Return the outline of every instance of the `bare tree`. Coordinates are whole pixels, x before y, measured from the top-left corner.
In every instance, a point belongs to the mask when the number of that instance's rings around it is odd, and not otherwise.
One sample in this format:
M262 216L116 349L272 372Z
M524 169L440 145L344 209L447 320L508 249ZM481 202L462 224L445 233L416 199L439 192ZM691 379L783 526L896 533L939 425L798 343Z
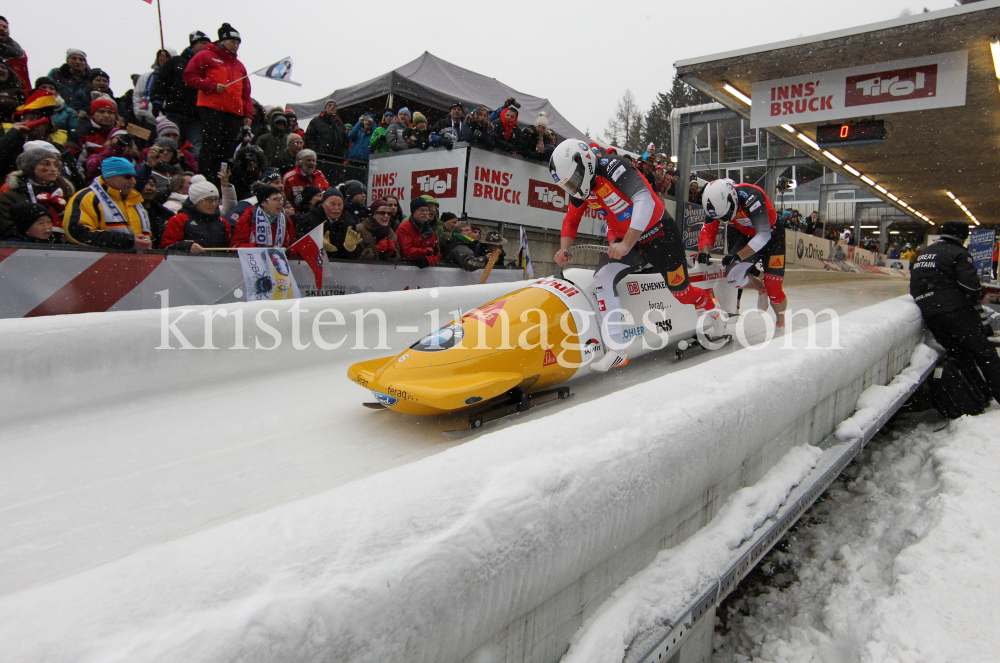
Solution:
M604 132L605 140L614 145L635 152L642 152L642 143L644 119L644 114L640 109L632 92L628 88L618 103L613 117L609 119L607 127Z

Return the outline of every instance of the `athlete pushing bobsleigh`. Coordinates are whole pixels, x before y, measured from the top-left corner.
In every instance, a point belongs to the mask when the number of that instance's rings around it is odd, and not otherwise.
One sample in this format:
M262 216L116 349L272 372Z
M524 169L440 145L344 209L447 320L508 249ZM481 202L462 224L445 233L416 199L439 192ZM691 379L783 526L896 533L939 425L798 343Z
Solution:
M708 315L717 336L721 336L725 326L725 315L719 303L706 291L690 284L680 230L646 180L628 161L616 155L597 156L585 143L570 138L557 145L548 165L553 180L570 195L570 207L563 222L560 247L553 259L560 266L567 264L571 256L567 252L573 245L586 205L604 214L610 247L602 257L593 279L607 352L601 360L590 365L591 370L602 372L629 363L623 337L624 316L616 290L617 283L647 261L662 275L671 293L680 303L692 305Z
M727 223L727 244L729 252L723 259L727 282L738 288L748 287L758 292L758 308L766 310L768 299L777 314L776 327L784 328L787 299L782 289L785 257L785 236L783 223L778 220L773 204L761 188L751 184L735 184L731 179L718 179L707 184L702 195L702 203L708 218L700 233L698 263L709 264L709 252L715 243L721 221ZM761 273L755 268L759 260L763 265L763 282L757 275Z

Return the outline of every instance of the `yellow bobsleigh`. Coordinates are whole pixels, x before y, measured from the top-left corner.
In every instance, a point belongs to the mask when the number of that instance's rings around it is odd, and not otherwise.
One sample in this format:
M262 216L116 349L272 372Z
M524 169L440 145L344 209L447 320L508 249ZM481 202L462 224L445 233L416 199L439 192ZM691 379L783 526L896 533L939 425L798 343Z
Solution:
M372 392L380 406L405 414L422 415L440 414L474 408L499 399L516 402L526 410L533 395L552 394L565 398L570 390L555 388L589 373L588 365L604 356L605 349L599 327L598 301L594 295L593 272L572 268L563 279L550 278L536 279L521 289L487 303L425 337L397 355L353 364L348 371L348 378ZM634 323L623 331L632 358L677 342L696 338L698 315L693 307L682 305L673 298L659 274L632 274L617 286L623 308L629 311ZM697 266L691 267L691 281L712 289L728 310L735 305L735 291L727 286L720 266ZM725 301L731 293L732 305Z

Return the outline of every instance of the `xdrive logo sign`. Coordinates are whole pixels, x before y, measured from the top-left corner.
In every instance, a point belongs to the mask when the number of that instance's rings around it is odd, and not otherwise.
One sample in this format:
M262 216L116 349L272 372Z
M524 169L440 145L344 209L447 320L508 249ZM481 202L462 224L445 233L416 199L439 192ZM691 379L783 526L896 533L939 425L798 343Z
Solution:
M891 70L869 74L846 77L845 102L846 107L931 97L936 96L938 67L937 63L922 66Z
M564 211L568 203L566 194L557 186L544 182L529 178L528 196L527 205L531 207L557 212Z
M418 171L413 172L411 178L411 199L424 195L430 195L436 198L457 198L458 178L458 167Z

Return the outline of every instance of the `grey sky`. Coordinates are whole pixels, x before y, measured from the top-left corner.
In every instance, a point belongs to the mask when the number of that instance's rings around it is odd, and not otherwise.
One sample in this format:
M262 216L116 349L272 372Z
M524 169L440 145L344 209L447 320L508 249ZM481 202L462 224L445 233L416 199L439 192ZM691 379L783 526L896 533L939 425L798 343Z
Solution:
M633 0L528 2L517 0L493 3L441 2L284 2L272 0L161 0L166 45L179 50L186 46L188 33L198 28L214 39L221 23L228 20L244 37L239 57L251 72L290 54L294 60L293 79L304 84L301 88L252 76L253 96L265 105L317 99L336 89L366 80L414 59L425 50L456 64L495 78L523 92L548 98L573 124L596 135L604 128L625 88L631 89L645 110L658 92L668 90L676 60L897 18L903 10L942 9L956 4L951 0L841 0L834 2L771 0L676 2L640 2ZM132 87L127 75L147 71L159 46L156 7L139 0L104 0L98 5L77 0L51 0L42 11L38 2L11 3L2 11L11 24L11 35L27 50L32 79L65 62L66 47L84 49L90 64L108 70L116 95Z

